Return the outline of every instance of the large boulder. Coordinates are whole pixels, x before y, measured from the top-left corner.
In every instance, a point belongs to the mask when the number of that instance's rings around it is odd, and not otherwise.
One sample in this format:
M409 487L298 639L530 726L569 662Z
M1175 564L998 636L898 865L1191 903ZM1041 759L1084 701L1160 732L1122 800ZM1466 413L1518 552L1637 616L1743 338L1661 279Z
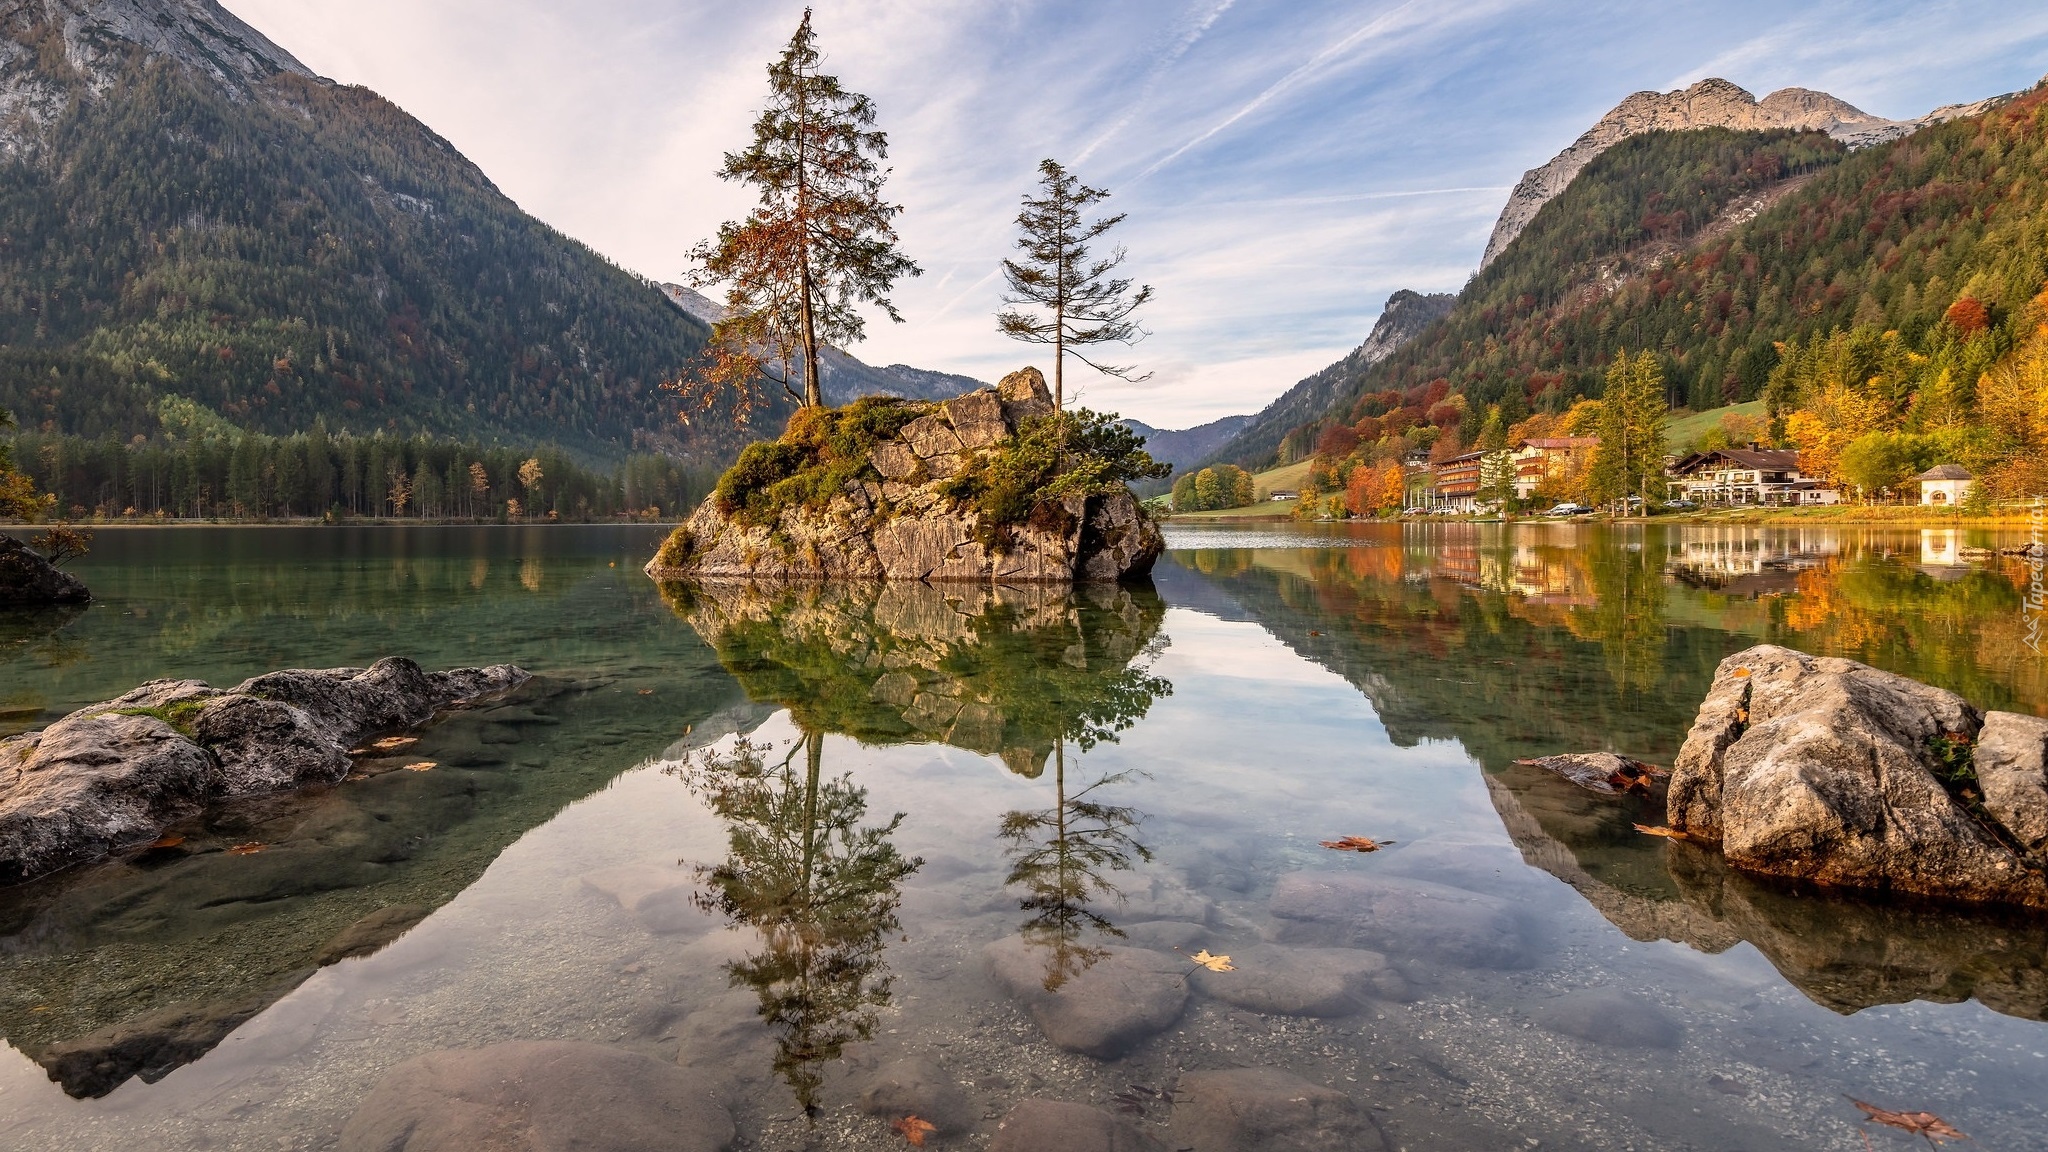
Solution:
M2014 850L1995 810L1972 811L1971 755L1985 722L1979 711L1956 694L1844 659L1818 657L1765 644L1724 659L1674 767L1666 809L1670 825L1693 839L1718 843L1730 864L1746 870L1835 886L1896 891L1957 900L2048 907L2048 883Z
M56 604L83 603L91 599L88 590L77 578L57 568L21 541L10 536L0 535L0 608L34 607Z
M737 1134L730 1111L719 1100L718 1086L707 1074L636 1053L586 1043L543 1041L502 1043L479 1049L431 1052L396 1066L374 1087L344 1127L337 1147L343 1152L726 1152Z
M1128 488L1040 500L1019 523L984 523L980 512L948 491L947 482L1013 442L1025 421L1052 414L1054 406L1037 369L1024 369L989 387L937 404L896 409L920 414L868 448L867 457L827 498L781 507L770 524L747 521L724 510L716 493L704 502L646 567L655 579L910 580L941 582L1050 583L1111 582L1144 576L1164 549L1163 536Z
M351 748L364 737L416 725L451 704L505 691L530 677L511 665L428 674L410 660L388 657L368 669L290 670L257 677L224 692L194 680L154 680L108 702L81 709L47 728L0 741L0 884L18 883L155 838L168 826L216 802L340 779L349 772Z
M1975 770L1983 792L1985 809L2008 830L2021 847L2034 854L2048 853L2048 719L2003 712L1987 712L1974 755Z

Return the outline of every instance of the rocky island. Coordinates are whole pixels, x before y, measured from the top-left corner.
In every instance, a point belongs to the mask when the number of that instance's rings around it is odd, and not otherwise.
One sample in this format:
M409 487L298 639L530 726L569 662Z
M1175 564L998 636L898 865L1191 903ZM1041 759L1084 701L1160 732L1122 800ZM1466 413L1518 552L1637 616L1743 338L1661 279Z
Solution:
M110 701L78 710L44 729L0 740L0 885L23 882L157 838L165 828L220 802L342 780L350 772L352 747L367 737L421 725L442 708L506 691L530 678L511 664L428 673L411 660L387 657L367 669L284 670L257 677L224 691L197 680L154 680Z
M989 387L934 404L873 396L840 409L802 408L780 439L751 445L689 520L674 532L645 570L656 579L898 580L1062 584L1116 581L1145 576L1164 547L1161 534L1126 485L1129 481L1163 474L1130 430L1088 413L1056 414L1042 374L1028 367Z

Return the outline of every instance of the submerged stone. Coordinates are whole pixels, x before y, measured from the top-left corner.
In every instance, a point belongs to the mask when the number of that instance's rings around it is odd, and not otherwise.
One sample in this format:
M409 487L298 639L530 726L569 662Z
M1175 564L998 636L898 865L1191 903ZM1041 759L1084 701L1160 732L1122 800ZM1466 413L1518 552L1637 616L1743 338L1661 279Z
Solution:
M1062 967L1049 949L1036 947L1014 935L989 946L984 952L996 981L1025 1006L1048 1040L1060 1048L1104 1059L1116 1058L1141 1041L1169 1027L1178 1019L1189 996L1186 961L1174 955L1120 946L1094 947L1085 961Z
M1281 878L1268 902L1271 913L1282 920L1278 938L1282 943L1372 949L1446 962L1464 967L1511 968L1527 965L1529 945L1524 925L1511 904L1494 897L1428 881L1360 874L1295 872Z
M1021 1102L1002 1118L988 1147L993 1152L1166 1152L1166 1146L1124 1117L1084 1104L1033 1098Z
M734 1144L735 1126L714 1082L702 1073L639 1054L586 1043L545 1041L504 1043L482 1048L431 1052L396 1066L379 1081L344 1127L337 1147L342 1152L724 1152Z
M1533 1006L1531 1016L1543 1028L1604 1046L1646 1048L1676 1048L1684 1033L1680 1024L1647 998L1615 989L1578 989Z
M1358 1152L1386 1147L1380 1134L1348 1094L1277 1069L1249 1068L1188 1073L1182 1077L1171 1123L1175 1146L1194 1152Z
M1358 948L1286 948L1269 944L1229 950L1237 971L1219 972L1202 969L1192 975L1197 988L1204 994L1249 1011L1275 1015L1331 1017L1358 1013L1369 999L1407 1000L1407 982L1382 954Z

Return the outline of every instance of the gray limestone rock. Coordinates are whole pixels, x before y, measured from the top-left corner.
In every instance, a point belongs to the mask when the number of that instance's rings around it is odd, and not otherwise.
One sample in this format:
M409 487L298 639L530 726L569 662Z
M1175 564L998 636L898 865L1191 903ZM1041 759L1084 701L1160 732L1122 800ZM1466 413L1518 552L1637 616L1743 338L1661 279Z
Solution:
M1553 773L1579 787L1602 794L1617 795L1633 790L1647 791L1654 778L1652 769L1641 762L1611 753L1562 754L1516 761L1517 764L1539 768Z
M1121 1116L1084 1104L1035 1098L1022 1101L1002 1118L988 1147L990 1152L1167 1152L1164 1144Z
M1146 575L1165 547L1162 534L1128 488L1041 501L1018 523L984 524L974 503L962 500L942 483L1013 440L1023 422L1053 412L1040 375L1029 369L1011 376L997 390L981 389L938 404L912 409L922 413L868 451L872 474L855 475L825 501L783 507L772 525L738 519L721 508L715 495L700 506L645 568L655 579L874 580L1066 584L1117 581Z
M1386 1147L1379 1132L1349 1095L1274 1068L1250 1068L1189 1073L1181 1078L1172 1120L1173 1144L1193 1152L1355 1152Z
M219 768L206 750L154 715L88 711L71 715L43 731L0 741L0 883L17 883L105 855L118 847L153 840L163 827L196 813L219 793Z
M257 677L225 693L193 680L153 680L112 701L79 710L43 730L0 741L0 884L21 882L157 838L163 828L215 802L339 780L351 767L347 749L366 736L418 724L449 704L501 692L529 678L524 671L507 665L429 674L407 659L385 659L368 669L290 670Z
M2048 849L2048 719L2005 712L1987 712L1974 753L1974 769L1983 792L1985 809L2025 848L2038 854Z
M1407 982L1382 954L1362 949L1330 948L1292 948L1270 945L1256 945L1228 951L1236 971L1197 970L1193 975L1194 984L1204 994L1246 1010L1273 1015L1330 1017L1349 1015L1361 1010L1368 999L1407 1000Z
M1674 768L1667 808L1669 823L1699 840L1718 840L1728 863L1745 870L1845 887L1890 890L1968 901L2048 907L2048 884L1953 798L1937 773L1947 772L1942 752L1973 743L1983 725L1979 712L1957 695L1848 660L1816 657L1765 644L1724 659Z
M1515 968L1529 963L1529 947L1525 926L1513 906L1498 898L1427 881L1369 874L1296 872L1281 878L1270 899L1269 910L1283 921L1277 936L1282 943L1372 949L1470 967Z
M1078 963L1062 969L1048 952L1014 936L990 945L984 952L996 981L1026 1006L1048 1040L1060 1048L1104 1059L1114 1059L1142 1040L1171 1026L1180 1016L1188 997L1187 962L1178 956L1116 945L1100 948L1085 967Z
M397 1065L373 1088L342 1130L338 1148L343 1152L723 1152L735 1143L735 1125L709 1076L640 1054L581 1042L504 1042L480 1049L435 1051Z
M16 608L87 602L91 597L85 585L75 577L56 567L22 542L10 536L0 535L0 608Z
M998 393L993 389L982 389L944 402L941 406L961 445L968 450L993 446L1008 438L1011 434Z
M1053 414L1054 408L1050 391L1042 374L1036 368L1027 367L1004 377L996 387L1006 418L1013 428L1021 427L1024 421Z

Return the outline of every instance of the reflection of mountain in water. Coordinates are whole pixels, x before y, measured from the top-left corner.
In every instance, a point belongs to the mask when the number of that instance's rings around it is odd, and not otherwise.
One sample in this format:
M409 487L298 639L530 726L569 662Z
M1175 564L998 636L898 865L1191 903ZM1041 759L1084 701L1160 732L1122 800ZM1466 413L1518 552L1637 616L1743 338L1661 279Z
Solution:
M1157 640L1163 606L1155 595L1118 588L952 587L899 583L788 585L725 583L665 586L670 603L712 646L752 700L782 704L803 730L840 733L870 744L937 742L1000 757L1013 771L1036 778L1061 737L1087 746L1128 726L1171 687L1136 662Z
M0 892L0 1036L38 1062L74 1096L101 1096L137 1075L150 1083L202 1055L326 964L374 952L469 886L510 843L733 698L733 688L702 648L690 642L654 656L663 666L660 695L652 700L607 682L534 681L505 701L453 714L422 732L420 743L384 763L365 762L370 778L319 791L282 795L214 812L174 830L185 842ZM237 856L221 849L253 841L268 845L260 852ZM438 763L432 772L392 770L421 759Z
M1716 528L1598 533L1537 527L1503 532L1462 526L1424 532L1393 530L1367 548L1168 552L1153 578L1175 605L1189 583L1206 585L1201 599L1254 620L1299 654L1341 675L1369 698L1396 744L1455 738L1483 765L1495 805L1527 862L1562 878L1633 939L1669 939L1714 952L1748 940L1809 997L1841 1012L1894 1001L1976 999L2003 1013L2048 1016L2048 927L2017 918L1791 891L1729 871L1717 857L1636 833L1631 822L1662 823L1661 803L1597 797L1512 760L1558 752L1608 750L1665 763L1677 752L1720 658L1760 641L1856 659L1959 692L1984 707L2040 712L2048 705L2048 673L2038 661L2024 663L2016 567L1980 567L1938 580L1920 571L1918 537ZM1782 564L1789 591L1756 597L1739 582ZM1708 566L1729 576L1718 583L1695 578Z

